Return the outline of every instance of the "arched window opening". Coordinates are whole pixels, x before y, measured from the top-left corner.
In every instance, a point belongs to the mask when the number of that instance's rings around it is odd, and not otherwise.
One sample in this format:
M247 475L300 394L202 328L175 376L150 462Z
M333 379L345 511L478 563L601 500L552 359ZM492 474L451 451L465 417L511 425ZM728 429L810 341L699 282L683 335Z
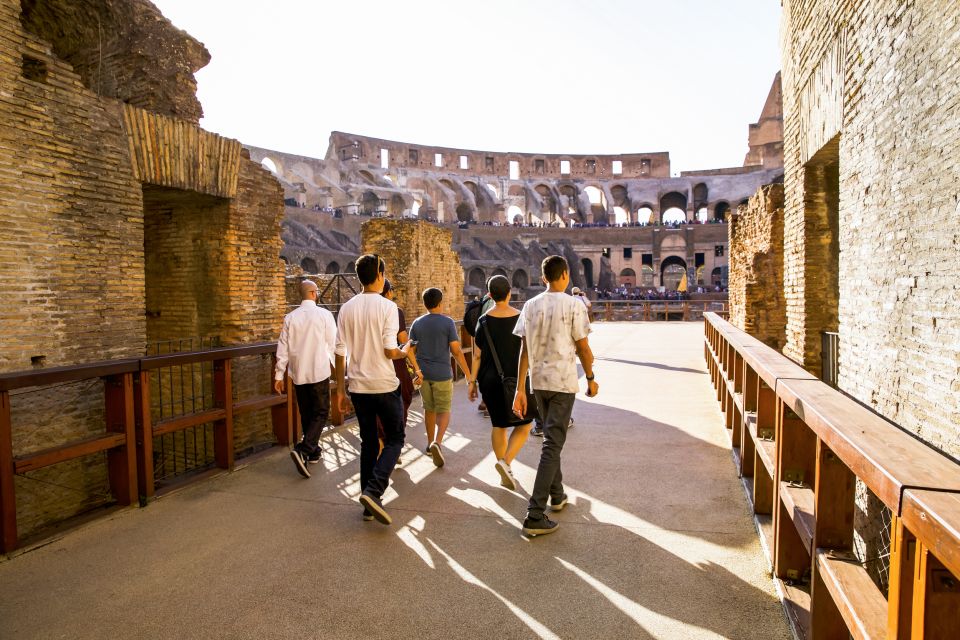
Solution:
M513 223L518 224L522 224L524 221L523 211L519 206L515 205L510 205L507 210L507 214L506 216L507 220Z
M355 273L355 263L351 261L347 265L346 269L345 270L346 273Z
M507 271L502 267L498 267L494 269L494 270L491 277L494 276L500 275L506 277L507 275Z
M469 271L468 280L469 285L475 287L484 292L486 292L486 276L484 271L479 268L474 268Z
M631 268L625 268L620 272L619 277L619 283L624 286L631 288L636 287L636 272Z
M529 276L524 270L520 269L515 271L512 277L512 287L515 289L526 289L529 285Z
M697 211L696 216L696 220L701 223L707 222L709 217L709 213L707 207L703 206Z
M268 158L262 158L261 165L266 169L275 175L278 175L279 173L276 163L272 159Z
M651 224L653 221L653 211L651 207L647 206L642 206L637 211L637 221L641 224Z
M627 212L624 208L619 206L615 206L613 210L614 214L615 224L624 224L629 222L629 217Z
M722 267L715 267L711 273L711 286L722 286Z
M318 270L317 263L311 257L306 257L301 260L301 266L306 274L317 274Z
M457 217L460 222L468 222L472 220L472 214L470 206L466 202L462 202L456 206L456 213Z
M661 262L661 285L670 290L676 290L683 279L686 272L686 262L677 256L669 256Z
M327 266L325 272L327 274L336 274L340 273L340 265L335 261L331 261Z
M714 210L714 220L719 221L724 221L727 213L729 212L730 206L727 202L723 201L717 203Z
M676 224L686 222L686 213L683 209L672 207L663 212L662 220L663 224Z

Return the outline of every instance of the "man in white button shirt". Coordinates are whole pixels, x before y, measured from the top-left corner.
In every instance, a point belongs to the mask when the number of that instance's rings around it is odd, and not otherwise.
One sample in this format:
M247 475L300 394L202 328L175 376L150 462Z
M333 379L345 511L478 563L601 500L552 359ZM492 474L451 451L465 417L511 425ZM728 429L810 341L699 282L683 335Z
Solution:
M545 511L560 512L567 504L567 496L563 490L561 464L561 455L570 423L575 396L579 389L575 359L580 360L587 382L587 396L594 397L599 389L593 371L593 357L587 337L591 330L586 307L565 291L570 281L568 264L562 256L554 255L542 261L542 278L548 289L525 303L513 332L522 338L517 380L524 380L529 372L534 395L539 406L543 425L544 442L535 480L522 530L524 534L534 536L555 532L559 525L545 516ZM514 413L521 417L527 413L527 397L519 384L513 407Z
M301 418L302 440L289 452L298 472L305 478L311 477L306 463L319 463L321 456L319 438L329 414L330 402L329 386L336 343L336 322L328 310L317 305L318 289L314 282L305 279L300 285L302 301L300 307L286 315L278 342L274 390L282 394L284 386L284 375L288 368L293 385Z

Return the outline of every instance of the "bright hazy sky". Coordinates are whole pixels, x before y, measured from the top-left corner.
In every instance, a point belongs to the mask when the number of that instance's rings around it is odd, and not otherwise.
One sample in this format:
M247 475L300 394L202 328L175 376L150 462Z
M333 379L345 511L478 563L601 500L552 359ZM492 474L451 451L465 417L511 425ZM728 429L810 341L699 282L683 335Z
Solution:
M670 151L673 171L740 166L747 150L747 125L757 120L779 63L778 42L780 3L775 0L489 0L476 3L458 0L152 0L170 20L205 44L213 58L197 75L206 129L261 147L323 158L330 131L336 130L420 144L485 150L575 154Z

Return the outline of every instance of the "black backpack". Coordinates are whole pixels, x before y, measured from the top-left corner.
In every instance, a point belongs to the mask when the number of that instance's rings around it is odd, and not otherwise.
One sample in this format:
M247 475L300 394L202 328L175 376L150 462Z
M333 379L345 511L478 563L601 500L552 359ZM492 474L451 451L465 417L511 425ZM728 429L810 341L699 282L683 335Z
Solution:
M471 300L466 306L463 318L463 323L464 327L470 336L475 338L477 325L482 312L482 308L487 298L486 294L481 300Z

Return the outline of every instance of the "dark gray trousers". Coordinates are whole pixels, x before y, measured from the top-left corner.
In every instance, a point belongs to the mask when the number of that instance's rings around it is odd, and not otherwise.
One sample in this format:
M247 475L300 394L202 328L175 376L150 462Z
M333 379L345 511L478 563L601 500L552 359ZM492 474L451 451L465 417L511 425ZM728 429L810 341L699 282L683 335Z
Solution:
M560 499L563 494L561 463L561 453L566 437L575 398L575 393L548 391L534 389L534 395L538 403L543 426L544 439L535 481L528 507L528 517L532 519L540 519L546 510L548 497Z

